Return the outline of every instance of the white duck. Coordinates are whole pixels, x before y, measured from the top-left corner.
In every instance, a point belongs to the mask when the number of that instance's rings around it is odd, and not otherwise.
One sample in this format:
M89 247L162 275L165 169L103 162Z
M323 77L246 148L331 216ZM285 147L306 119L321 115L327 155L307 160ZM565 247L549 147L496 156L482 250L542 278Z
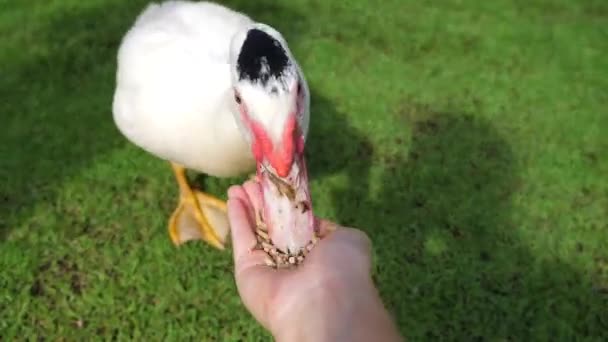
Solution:
M150 4L139 16L124 38L119 49L113 112L115 124L126 138L144 150L171 163L180 191L179 203L169 221L170 238L177 245L195 239L201 239L220 249L224 248L229 230L225 202L191 187L185 173L186 168L217 177L232 177L256 170L263 189L264 215L275 245L280 249L293 251L310 241L313 221L304 156L304 147L309 125L309 89L303 74L282 35L270 26L255 22L247 16L217 4L207 2L167 1L161 4ZM288 197L280 188L287 184L294 190Z

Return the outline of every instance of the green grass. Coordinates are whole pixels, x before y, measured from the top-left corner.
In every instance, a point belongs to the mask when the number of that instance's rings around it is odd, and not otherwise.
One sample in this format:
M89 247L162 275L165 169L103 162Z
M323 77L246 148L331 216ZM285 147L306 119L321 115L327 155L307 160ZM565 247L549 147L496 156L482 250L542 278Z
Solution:
M234 0L227 3L283 31L303 66L312 88L312 128L308 148L313 197L317 214L366 230L374 242L376 280L387 305L404 333L412 340L517 341L608 339L608 47L608 3L603 0L548 0L340 1L300 0L287 2ZM233 283L231 255L196 242L176 250L167 238L166 221L176 202L176 188L168 165L131 145L116 131L110 115L116 52L121 38L145 2L112 0L0 1L0 261L0 339L8 341L45 337L51 340L80 340L94 337L144 340L266 340L268 336L243 309ZM223 198L231 180L205 179L208 189Z

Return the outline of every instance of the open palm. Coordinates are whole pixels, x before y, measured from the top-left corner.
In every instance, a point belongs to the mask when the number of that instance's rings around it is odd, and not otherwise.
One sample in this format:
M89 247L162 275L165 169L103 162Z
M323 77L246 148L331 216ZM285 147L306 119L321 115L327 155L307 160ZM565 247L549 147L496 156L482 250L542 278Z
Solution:
M353 299L353 293L367 293L374 288L370 273L371 264L370 253L370 241L364 233L356 229L340 227L328 221L318 220L322 238L308 255L303 265L295 269L276 269L265 266L266 253L260 250L254 250L256 239L254 233L255 211L260 210L261 198L261 189L255 181L248 181L242 186L234 186L229 189L228 210L231 228L237 288L245 306L263 326L275 334L291 326L293 321L307 324L312 319L329 321L336 310L354 306L357 301ZM308 317L312 307L316 317ZM314 325L323 324L317 321Z

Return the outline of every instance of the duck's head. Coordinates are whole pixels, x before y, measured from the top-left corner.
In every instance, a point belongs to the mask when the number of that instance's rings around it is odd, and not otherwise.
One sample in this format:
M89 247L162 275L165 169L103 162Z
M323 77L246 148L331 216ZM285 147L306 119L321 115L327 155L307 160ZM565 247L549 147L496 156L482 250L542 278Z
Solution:
M231 43L232 95L234 103L236 121L249 144L256 160L258 178L261 182L264 202L264 218L275 246L285 252L296 252L307 245L314 235L314 218L312 210L304 152L309 122L309 90L305 78L282 35L270 26L258 23L236 34Z

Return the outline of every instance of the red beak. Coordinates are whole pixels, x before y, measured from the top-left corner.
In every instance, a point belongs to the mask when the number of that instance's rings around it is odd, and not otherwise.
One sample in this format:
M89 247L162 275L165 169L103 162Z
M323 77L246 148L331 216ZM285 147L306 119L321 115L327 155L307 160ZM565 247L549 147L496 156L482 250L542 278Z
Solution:
M281 144L275 147L264 130L258 123L251 123L251 127L254 137L252 148L257 161L257 168L258 178L261 183L264 209L263 218L266 224L270 238L275 247L284 253L296 255L308 245L315 237L315 226L309 187L308 176L304 154L304 141L297 126L295 115L291 115L287 121L282 136Z

